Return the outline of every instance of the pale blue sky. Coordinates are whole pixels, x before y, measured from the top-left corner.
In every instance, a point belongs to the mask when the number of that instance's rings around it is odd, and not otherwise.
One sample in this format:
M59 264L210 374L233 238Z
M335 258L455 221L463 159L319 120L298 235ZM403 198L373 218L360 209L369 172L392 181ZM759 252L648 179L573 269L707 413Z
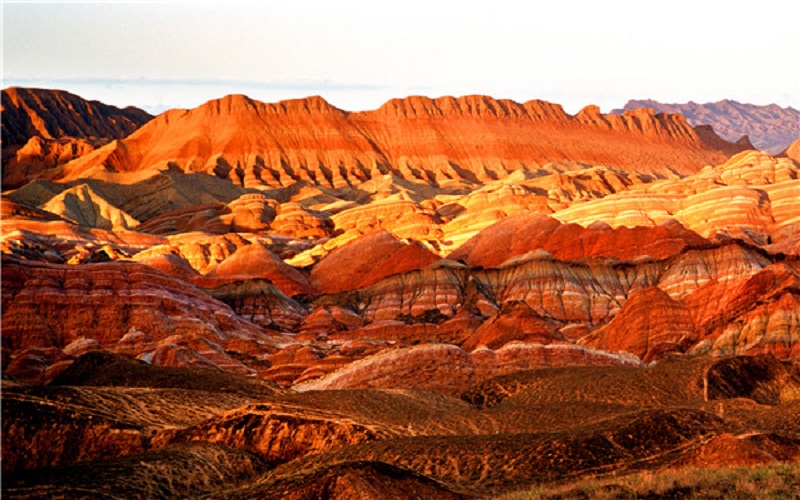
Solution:
M588 104L598 104L605 111L622 106L628 98L652 98L667 102L705 102L729 98L745 102L800 107L800 31L796 26L800 7L789 1L715 2L676 0L668 2L616 1L488 2L380 1L144 2L13 2L3 2L3 87L18 85L65 89L87 98L115 104L154 107L192 107L229 93L243 93L265 102L318 94L345 110L373 109L390 98L418 94L430 96L484 94L521 101L538 98L560 103L571 113Z

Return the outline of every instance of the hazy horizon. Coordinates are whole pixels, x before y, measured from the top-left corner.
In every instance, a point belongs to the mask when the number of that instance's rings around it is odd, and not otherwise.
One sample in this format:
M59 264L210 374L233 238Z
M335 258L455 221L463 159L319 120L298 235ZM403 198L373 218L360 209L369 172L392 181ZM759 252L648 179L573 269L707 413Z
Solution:
M132 106L145 110L151 114L156 115L171 109L191 109L199 106L211 100L217 99L233 94L240 94L259 101L270 103L319 96L339 109L350 112L368 111L377 109L390 99L423 96L435 99L446 95L431 95L423 93L392 95L374 105L355 109L340 105L335 100L330 98L323 92L302 94L297 92L289 92L296 95L289 95L271 100L258 99L252 92L237 91L227 92L205 98L189 105L149 104L141 104L133 102L113 102L109 99L98 98L95 94L104 94L102 90L93 89L96 85L99 89L104 84L92 83L74 84L69 82L65 85L47 85L48 82L21 79L22 84L11 83L4 86L4 90L14 87L31 88L66 91L85 99L98 101L121 108ZM768 103L744 102L733 99L721 99L717 101L702 102L695 100L680 102L668 102L650 97L631 97L617 104L601 106L594 102L587 102L583 104L574 103L570 106L558 101L532 96L526 99L511 99L520 103L532 100L542 100L563 106L565 112L575 115L583 108L590 105L599 105L603 113L608 113L615 110L622 109L629 100L641 101L648 100L658 101L662 104L679 105L693 102L697 104L710 104L726 100L760 106L777 105L785 109L798 109L791 106L785 106L774 102ZM127 85L123 83L113 83L114 88L114 95L126 95L125 92L120 93L118 87ZM460 97L468 95L485 95L473 93L453 95L451 97ZM488 95L496 99L510 99L500 95ZM184 85L190 88L198 84L189 82ZM182 82L172 82L170 86L180 86ZM243 85L243 88L259 87L259 85ZM71 90L76 87L86 92ZM155 84L149 83L145 87L153 86ZM212 89L216 85L209 85Z
M218 2L3 2L3 86L55 88L118 106L134 105L154 112L173 107L190 108L234 92L267 102L320 95L335 106L350 111L374 109L390 99L412 95L439 96L481 94L523 102L537 98L559 104L571 114L592 103L606 112L623 106L629 99L653 99L664 103L715 102L726 99L753 104L800 108L800 60L794 52L800 41L798 32L781 22L799 8L770 0L746 11L729 4L724 11L686 1L674 2L667 8L624 1L605 3L570 2L522 9L513 2L500 0L490 5L468 1L456 7L415 1L398 6L378 6L362 1L278 3Z

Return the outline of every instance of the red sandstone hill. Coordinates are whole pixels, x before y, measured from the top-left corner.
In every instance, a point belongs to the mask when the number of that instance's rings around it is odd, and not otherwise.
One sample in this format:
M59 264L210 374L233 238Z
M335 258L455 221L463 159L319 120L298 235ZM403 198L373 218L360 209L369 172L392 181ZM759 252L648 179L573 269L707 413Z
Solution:
M297 270L286 264L263 245L259 243L254 243L239 248L212 271L203 282L195 280L196 284L219 283L231 282L237 279L260 278L268 279L275 284L277 288L287 295L291 296L299 294L314 295L314 291L310 286L307 278Z
M687 248L708 245L706 240L673 220L658 226L621 227L614 229L602 222L585 227L573 223L565 224L545 215L529 212L520 212L488 227L462 245L449 255L449 259L462 260L471 265L486 267L496 267L511 258L541 249L560 259L570 260L594 257L604 257L631 260L646 256L657 259L663 259L676 255Z
M311 284L322 293L333 294L368 286L373 284L388 276L415 270L438 261L437 256L416 243L406 243L397 239L390 233L384 230L378 230L367 234L333 251L316 265L311 271Z
M746 135L757 148L776 154L785 149L791 142L800 138L800 112L790 107L783 108L775 104L762 106L737 102L729 99L716 102L699 104L692 102L681 104L667 104L649 100L629 100L622 110L614 110L613 113L620 113L641 108L650 108L663 113L678 113L684 115L691 125L711 125L720 136L729 141L735 141Z
M572 117L558 105L536 100L522 103L479 96L393 99L374 111L352 113L337 109L318 96L269 104L232 94L190 110L172 110L161 115L124 140L116 141L47 175L62 180L90 177L117 179L113 173L151 171L177 168L187 172L206 172L244 186L287 186L299 181L330 187L356 186L387 172L408 179L440 185L455 182L482 182L507 176L510 172L535 168L548 162L579 161L662 175L677 173L689 174L742 149L705 133L700 135L679 115L657 115L644 109L619 116L601 114L596 106L588 106Z
M2 91L2 141L4 146L25 144L31 137L37 136L47 139L57 139L65 137L81 138L85 139L96 138L118 139L126 136L151 119L152 115L140 109L130 106L122 109L96 101L88 101L78 96L65 91L44 89L12 87Z
M232 95L189 111L169 111L125 138L96 149L107 140L33 137L17 153L9 171L21 181L44 176L0 198L2 273L2 362L3 492L12 497L91 497L338 498L485 498L540 484L682 466L794 462L800 458L800 172L794 147L781 159L754 150L726 157L747 144L727 144L708 126L692 128L679 116L640 111L606 117L592 106L571 117L555 105L536 101L522 104L482 97L394 99L376 111L349 114L315 98L268 104Z
M5 188L21 185L42 171L59 165L86 154L113 139L119 139L126 136L150 120L152 116L143 110L130 106L122 109L96 101L88 101L67 91L43 89L11 87L2 91L2 132L3 184Z
M800 163L800 139L797 139L784 150L781 154L781 156L787 157L791 159L797 163Z

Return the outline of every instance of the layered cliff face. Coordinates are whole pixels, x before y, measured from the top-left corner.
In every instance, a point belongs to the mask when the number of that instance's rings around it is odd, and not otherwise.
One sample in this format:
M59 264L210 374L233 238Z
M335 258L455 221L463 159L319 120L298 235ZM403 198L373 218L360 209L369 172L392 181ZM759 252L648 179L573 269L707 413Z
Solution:
M691 125L711 125L718 134L727 141L736 141L746 134L755 147L773 154L779 153L800 137L800 111L790 108L783 108L774 104L763 106L741 103L730 100L702 104L691 102L683 104L668 104L650 100L629 100L622 110L613 111L618 113L643 108L649 108L662 113L676 113L684 115Z
M355 249L377 238L390 244L383 269L359 287L345 280L341 270L361 265L372 274L377 258L359 259L359 252L343 260L349 245L323 259L308 275L287 265L275 255L283 246L233 235L197 239L175 238L137 253L134 260L152 267L119 267L119 271L157 268L170 276L142 273L140 282L159 296L170 297L179 283L192 283L202 291L182 290L192 303L216 298L231 307L221 314L235 324L240 321L272 332L296 333L296 339L280 347L286 354L273 353L276 345L253 338L227 339L208 318L197 322L191 309L169 305L163 320L137 321L138 313L120 316L114 274L107 285L94 278L107 270L98 264L63 267L58 271L12 259L4 270L4 339L17 339L27 344L3 348L8 370L29 381L46 381L86 349L108 348L168 365L206 366L256 374L285 384L313 379L395 345L408 346L418 342L442 341L464 346L468 352L483 346L496 350L515 340L534 345L581 343L614 351L630 352L645 360L658 359L667 351L717 354L771 352L781 357L792 357L798 346L797 321L792 319L798 294L791 277L797 273L796 263L772 264L780 258L743 243L711 243L677 226L658 229L668 244L665 258L643 257L621 262L614 254L629 258L623 245L597 245L599 234L614 242L619 229L590 228L579 260L560 259L526 240L521 248L504 244L471 247L467 261L488 265L481 270L452 260L431 263L431 253L416 246L423 259L397 259L410 246L384 233L356 239ZM125 258L123 252L136 253L138 247L110 238L103 248L85 247L83 261ZM747 281L773 268L779 271L774 298ZM80 288L70 280L48 278L53 294L45 294L39 278L29 278L44 271L83 276ZM9 247L9 252L35 259L56 258L71 239L47 251ZM655 302L636 295L657 286L666 307L651 307ZM352 290L326 296L319 283L340 282ZM41 212L19 208L16 212L48 226L63 222L35 219ZM688 308L692 321L679 320L666 313ZM534 228L545 222L558 233L563 224L534 217ZM52 295L52 307L29 309ZM496 258L497 250L527 253ZM515 234L536 235L523 223ZM98 333L84 331L85 324L98 325ZM609 254L591 255L596 248L614 250ZM371 252L381 255L381 246L367 245ZM661 248L656 239L641 248ZM527 218L501 222L512 227ZM110 332L107 326L128 321ZM29 305L19 302L30 293ZM582 241L580 230L571 241ZM644 228L632 234L650 235ZM318 274L331 262L329 273ZM120 282L132 286L122 273ZM410 358L408 370L418 363ZM89 233L74 232L70 238Z
M690 173L709 163L716 163L739 148L720 140L716 145L698 135L679 115L657 115L641 110L620 116L602 115L596 107L589 106L573 117L556 105L535 100L524 104L481 96L433 99L418 97L390 101L376 111L350 113L337 109L318 97L268 104L233 94L188 111L174 110L163 114L122 141L115 141L47 176L59 180L93 177L125 182L123 173L179 168L185 172L202 172L221 177L243 187L286 186L303 181L330 188L353 187L385 174L436 185L483 182L504 177L517 170L529 170L552 161L579 161L665 175L675 172Z
M255 373L223 347L237 339L260 343L263 349L274 347L277 339L238 315L227 306L185 282L173 279L148 266L134 263L104 263L73 266L28 263L11 259L3 259L3 352L5 371L28 381L39 383L49 381L69 365L70 360L88 350L104 349L142 358L161 365L207 366L237 373Z
M5 188L23 184L43 171L54 168L90 152L114 139L123 138L150 120L152 116L142 110L132 107L121 109L95 101L87 101L76 95L64 91L13 87L2 90L2 109L3 183Z
M97 101L89 101L68 92L57 90L11 87L2 91L3 131L2 141L4 145L24 145L31 137L40 137L44 139L57 139L65 137L72 137L82 139L99 138L118 139L126 136L151 119L152 116L140 109L132 107L122 109L107 105Z
M626 192L572 206L556 212L553 216L562 221L588 225L600 220L612 226L651 226L675 219L685 227L704 237L730 237L765 245L769 243L770 235L792 225L789 233L794 235L798 221L800 190L800 172L798 164L789 159L773 157L764 153L751 151L735 155L723 164L705 168L696 174L677 180L661 181L633 188Z
M474 383L489 366L503 372L557 364L605 363L604 356L576 350L575 342L595 349L632 354L642 361L658 360L669 352L723 354L770 353L782 358L792 358L800 345L795 315L798 293L796 264L777 263L763 251L743 244L708 244L657 261L651 258L622 262L613 259L561 260L542 250L514 257L493 268L474 268L452 261L416 262L417 269L399 271L368 286L336 294L308 295L315 282L285 264L261 244L243 240L203 276L182 259L183 266L160 260L172 278L141 264L118 263L54 266L7 259L4 270L4 355L9 373L29 381L49 380L86 350L105 349L146 359L158 365L200 366L255 375L286 384L309 381L347 367L352 361L368 357L382 381L389 364L376 355L387 349L431 342L455 343L453 362L461 368L442 367L450 375L432 378L433 387L462 387ZM429 363L424 356L400 356L394 363L411 374ZM413 376L388 377L408 387L415 387Z
M752 465L796 460L800 456L798 414L800 334L800 169L791 149L779 158L726 143L706 127L691 128L682 117L641 111L605 116L592 106L571 117L552 103L499 101L484 97L395 99L374 112L346 113L315 97L270 105L233 95L191 110L170 110L127 136L59 166L1 197L3 434L12 444L3 458L4 490L16 496L113 496L124 490L131 499L208 495L233 498L382 497L413 492L424 497L481 498L539 484L598 474L724 463ZM10 169L24 177L40 167Z

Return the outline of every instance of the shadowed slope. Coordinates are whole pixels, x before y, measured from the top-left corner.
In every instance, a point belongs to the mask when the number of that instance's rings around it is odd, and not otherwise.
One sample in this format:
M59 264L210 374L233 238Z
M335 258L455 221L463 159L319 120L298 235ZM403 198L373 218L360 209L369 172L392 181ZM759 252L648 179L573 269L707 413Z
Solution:
M87 101L76 95L59 90L11 87L2 91L2 135L3 183L4 189L21 185L40 173L84 155L114 139L119 139L126 136L150 120L152 116L142 110L132 107L121 109L95 101Z
M275 478L293 476L304 470L325 467L346 461L380 461L424 474L443 483L469 485L469 489L482 496L506 490L511 486L587 476L611 470L635 470L644 466L669 463L672 454L681 448L701 443L720 426L719 419L702 411L688 410L651 410L612 419L573 432L528 434L524 433L483 436L426 436L364 443L296 460L278 468L259 482L226 493L243 498L255 498L269 490Z
M471 495L457 492L417 472L387 464L379 461L353 461L302 471L296 474L283 476L278 475L255 494L253 498L296 500L304 500L310 498L324 498L332 500L362 499L369 500L424 498L450 500L475 498ZM241 498L250 498L245 492Z
M370 496L372 489L390 497L405 487L432 495L456 494L483 497L532 485L594 476L690 466L700 460L746 464L790 460L800 455L796 417L799 381L796 363L784 363L768 357L743 357L720 360L672 357L652 367L570 367L529 371L492 379L464 397L479 408L453 398L425 391L350 390L272 393L257 400L239 392L103 387L60 387L28 388L4 384L4 430L17 429L14 435L35 444L26 468L60 464L59 468L11 475L15 494L55 493L81 486L97 492L129 484L133 493L150 490L155 497L169 496L162 481L175 481L174 492L207 481L213 497L259 498L280 493L299 496L317 494ZM84 473L87 466L97 470L98 481L92 484L75 472ZM176 477L176 464L186 464L198 472ZM103 451L113 459L70 466L76 460L97 459ZM227 465L232 460L241 464L240 475L232 476ZM37 407L44 411L39 421L25 416ZM130 476L142 478L139 485L127 483ZM99 431L104 439L88 438ZM267 473L260 464L276 467ZM159 380L137 375L138 380Z
M248 379L219 371L189 368L153 366L142 361L128 358L103 351L88 352L79 357L62 373L51 382L50 386L92 386L168 388L230 393L256 398L274 395L283 392L277 385L258 379Z
M95 101L87 101L78 96L65 91L44 89L12 87L2 90L3 124L2 142L5 146L24 144L31 137L37 136L47 139L57 139L61 137L87 138L123 138L154 117L140 109L131 106L122 109Z

